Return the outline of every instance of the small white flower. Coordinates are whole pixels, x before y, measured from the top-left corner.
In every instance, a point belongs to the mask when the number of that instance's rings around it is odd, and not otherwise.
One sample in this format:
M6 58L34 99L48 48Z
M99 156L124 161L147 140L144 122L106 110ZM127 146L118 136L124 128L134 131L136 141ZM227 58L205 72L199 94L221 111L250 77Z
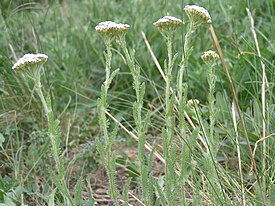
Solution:
M154 24L157 28L162 30L173 31L175 30L183 24L185 23L182 20L172 16L164 16L164 17L155 22Z
M121 35L125 34L128 30L130 26L127 24L117 23L110 21L106 21L99 23L95 28L97 32L103 36L116 37L120 35Z
M211 64L210 65L215 63L219 58L218 54L214 51L210 50L205 52L204 53L201 57L203 61L207 64Z
M26 54L22 57L13 65L12 69L16 70L20 70L24 69L28 67L32 67L44 64L47 61L48 57L47 55L43 54L34 54L28 53L30 54Z
M205 8L195 5L186 5L184 9L190 20L191 21L197 25L199 25L201 23L211 23L211 18L208 12Z
M195 105L199 105L199 103L200 103L198 99L191 99L187 101L187 105L191 107L194 107Z

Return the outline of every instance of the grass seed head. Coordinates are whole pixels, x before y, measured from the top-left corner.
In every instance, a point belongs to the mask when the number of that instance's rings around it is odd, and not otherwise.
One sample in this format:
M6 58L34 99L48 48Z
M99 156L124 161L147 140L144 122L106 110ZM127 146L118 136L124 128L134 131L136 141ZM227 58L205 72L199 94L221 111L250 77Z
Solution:
M205 23L211 23L211 18L208 12L205 8L195 5L186 5L184 8L184 9L190 20L195 25L199 25Z
M166 32L174 31L178 28L183 24L185 23L182 20L172 16L164 16L164 17L160 19L154 23L155 26L162 31L168 31Z

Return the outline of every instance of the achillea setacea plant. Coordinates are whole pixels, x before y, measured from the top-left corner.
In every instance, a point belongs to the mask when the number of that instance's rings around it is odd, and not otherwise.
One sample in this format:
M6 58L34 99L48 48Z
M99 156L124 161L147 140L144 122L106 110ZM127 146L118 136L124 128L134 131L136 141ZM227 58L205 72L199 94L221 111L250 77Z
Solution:
M136 96L136 100L133 104L133 117L135 122L138 140L138 153L139 169L141 182L142 194L142 199L147 206L152 202L153 184L152 185L153 179L150 163L146 164L144 156L145 156L145 140L146 142L145 131L148 123L149 117L149 112L146 117L142 117L143 100L145 92L145 82L141 83L140 66L135 63L135 55L134 51L129 52L125 39L125 35L120 35L116 42L117 42L123 51L127 65L133 78L133 87L135 91Z
M213 153L214 156L216 156L217 150L217 145L216 145L218 140L214 140L214 128L216 120L215 103L215 95L214 97L215 89L216 78L215 71L215 67L219 58L218 54L215 52L211 50L205 52L204 53L201 57L202 59L208 67L207 74L207 78L209 86L209 92L208 96L209 106L209 116L210 120L209 133L209 144L210 148L209 148Z
M107 50L105 56L106 60L105 73L105 81L101 88L101 96L98 100L97 104L98 110L99 123L102 129L105 142L105 146L103 147L99 139L97 139L97 146L103 163L106 169L108 175L109 181L109 193L113 200L116 206L118 206L118 196L119 194L116 187L115 180L115 156L111 149L113 140L117 133L117 126L114 130L110 135L108 131L109 122L106 116L106 111L108 110L107 97L109 86L112 81L112 79L116 76L120 69L114 70L116 71L111 72L111 64L112 54L111 47L113 40L123 38L128 30L129 26L130 25L117 23L110 21L105 21L100 23L95 27L96 31L100 34L105 44Z
M186 105L188 88L187 85L183 86L183 83L184 73L186 73L186 81L188 78L187 74L187 69L189 58L193 51L193 48L191 42L194 31L202 24L206 24L211 23L211 18L207 10L202 7L195 5L185 5L184 10L187 15L189 19L189 21L187 27L187 31L185 35L183 50L183 53L177 77L177 86L178 94L177 94L179 102L178 104L179 112L179 127L181 135L183 138L185 135L186 126L185 123L185 119L184 114Z
M166 83L165 96L165 126L162 131L163 150L165 162L166 162L165 167L165 189L167 201L169 205L176 205L176 193L172 192L175 190L178 190L177 186L175 168L176 151L176 147L173 143L173 140L175 128L175 116L173 111L175 103L175 93L173 89L171 84L173 80L172 71L177 54L173 56L172 51L172 47L174 32L184 23L180 19L173 17L169 16L165 16L153 24L159 29L159 30L166 40L168 57L168 63L166 60L164 64L165 70Z
M40 80L42 67L47 60L48 56L44 54L26 54L18 60L13 66L12 69L16 71L22 72L25 77L31 79L34 83L34 88L38 95L42 103L43 108L47 118L48 128L48 133L52 146L51 151L55 161L58 174L57 178L54 173L54 181L56 185L64 196L66 201L68 205L72 204L72 200L68 189L66 185L65 178L65 171L62 158L60 154L60 134L59 121L55 118L53 113L52 108L51 100L49 96L46 100L42 91L42 85Z

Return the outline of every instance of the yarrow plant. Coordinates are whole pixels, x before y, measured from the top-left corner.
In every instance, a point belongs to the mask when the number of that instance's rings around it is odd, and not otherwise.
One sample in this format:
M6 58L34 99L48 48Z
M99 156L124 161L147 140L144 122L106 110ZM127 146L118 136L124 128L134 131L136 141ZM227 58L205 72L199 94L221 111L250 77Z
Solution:
M215 86L217 77L216 76L215 71L215 67L217 64L219 59L219 55L214 51L210 50L205 52L201 55L201 58L208 67L207 74L207 79L209 87L208 99L209 107L208 105L209 113L209 121L210 119L209 128L209 134L207 139L208 143L208 149L206 154L205 152L205 161L204 159L205 164L208 169L208 174L209 180L210 186L211 184L209 191L213 191L213 194L217 193L216 188L220 194L221 192L222 194L222 188L218 178L218 175L214 164L216 163L216 157L218 150L218 146L219 140L218 138L214 138L214 127L216 123L215 97ZM218 198L216 198L217 203L218 202Z
M168 58L168 62L165 62L165 67L166 83L166 103L168 103L168 99L167 98L170 98L170 84L172 80L172 70L175 59L177 57L177 53L173 58L172 49L173 37L174 33L176 30L177 29L185 23L181 20L175 17L169 16L164 16L164 17L155 22L154 25L158 28L161 33L166 39L167 48Z
M40 99L47 118L48 126L48 133L52 146L51 151L53 155L58 173L58 177L54 179L56 185L60 190L64 196L66 200L68 205L72 204L72 200L64 178L65 176L65 171L62 159L60 155L60 134L59 121L55 119L52 109L51 101L49 95L46 100L42 91L42 85L40 79L41 75L41 71L43 64L48 60L48 56L44 54L26 54L18 60L12 67L13 70L22 72L24 76L33 80L35 84L34 88L38 95Z
M35 84L35 88L38 94L43 105L43 107L48 118L49 113L47 104L41 89L42 87L40 80L42 65L47 61L48 57L47 55L43 54L26 54L18 60L13 66L12 68L13 70L22 72L25 76L33 80Z
M193 48L191 42L193 34L198 27L202 24L209 23L211 23L211 18L207 10L202 7L201 7L194 5L185 5L184 10L187 15L189 19L187 31L185 35L183 51L182 60L181 58L180 66L177 77L177 88L178 92L177 97L178 95L179 123L179 129L182 137L184 137L186 132L185 115L184 116L185 111L187 98L188 86L183 84L184 74L185 72L186 76L185 78L188 82L188 74L187 70L189 58L193 51Z
M175 171L175 161L174 161L176 153L176 147L173 141L174 134L175 128L175 118L173 110L175 105L175 95L174 91L171 86L172 80L173 82L173 77L172 73L173 67L177 55L176 53L173 57L172 50L173 36L175 32L179 27L183 25L183 21L177 18L170 16L166 16L153 23L159 30L166 40L168 56L168 62L165 61L164 65L165 69L166 86L165 93L165 126L162 131L163 148L164 158L166 163L165 166L165 189L167 200L169 205L176 205L176 195L173 191L176 187L177 184L174 177L176 176Z
M116 187L115 180L115 156L112 152L111 148L112 146L113 140L117 133L117 126L111 134L109 134L108 129L109 122L106 116L106 111L108 110L107 97L108 90L111 83L113 79L119 71L119 69L115 70L116 71L111 72L111 62L112 56L111 47L113 40L124 39L125 35L129 28L129 25L125 24L116 23L111 21L105 21L98 24L95 28L96 30L102 37L106 47L106 52L105 59L106 57L105 77L105 81L101 88L101 96L98 100L97 104L98 108L99 123L103 131L105 142L105 146L103 147L99 139L97 139L97 146L102 160L107 172L109 180L109 193L113 200L116 206L118 206L118 196L119 194Z
M145 82L141 83L140 66L135 63L135 55L134 51L130 52L128 50L124 35L121 35L116 41L121 48L124 54L125 59L131 74L133 78L133 87L135 91L136 96L136 100L133 104L133 117L135 122L138 140L138 154L139 168L141 184L142 192L142 199L146 205L150 205L152 201L153 181L153 177L151 173L150 163L146 164L144 156L145 154L145 132L149 118L149 114L145 117L142 116L143 100L145 92Z
M187 62L190 55L192 51L192 48L190 44L192 34L195 30L196 28L202 24L208 24L212 22L211 19L211 18L208 12L205 8L195 5L186 5L184 8L184 10L187 15L189 19L188 29L186 35L185 34L184 53L184 59L188 59L184 61Z
M194 5L185 5L184 10L187 15L189 19L188 27L186 32L185 37L182 59L180 64L180 68L178 72L177 81L178 96L179 102L178 109L179 107L179 112L180 130L183 136L184 130L183 132L185 125L184 108L186 107L187 93L188 89L187 86L183 87L183 77L185 72L187 74L187 70L188 62L189 58L192 53L193 49L191 42L192 36L196 28L202 24L209 23L211 23L211 18L207 10L202 7L201 7ZM188 78L187 76L185 77Z
M209 93L208 97L209 105L210 125L209 132L209 136L210 150L212 151L216 151L217 150L216 146L214 142L214 134L215 116L216 116L215 111L215 95L214 97L216 79L215 70L215 65L217 64L219 57L217 53L211 50L204 52L201 58L205 63L208 67L207 74L207 78L209 86ZM213 156L214 155L215 157L216 152L214 152Z

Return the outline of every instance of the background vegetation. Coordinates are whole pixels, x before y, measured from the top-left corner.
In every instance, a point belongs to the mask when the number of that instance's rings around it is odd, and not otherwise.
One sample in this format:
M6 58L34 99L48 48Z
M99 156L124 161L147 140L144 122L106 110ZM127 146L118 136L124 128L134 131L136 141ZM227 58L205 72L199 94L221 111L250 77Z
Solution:
M50 198L54 187L51 178L51 168L54 168L52 157L47 148L43 147L47 137L46 122L40 102L33 91L33 83L27 81L10 69L14 62L25 53L45 53L50 57L44 68L42 79L44 93L51 96L56 117L61 121L62 139L62 150L67 171L66 179L73 195L75 185L80 176L85 180L82 193L83 201L89 202L91 186L96 200L105 198L96 195L100 184L104 185L106 177L95 143L95 138L101 135L98 123L96 100L100 95L100 88L105 76L104 45L94 28L101 21L109 20L130 24L130 29L126 36L127 45L135 50L136 60L141 68L141 79L147 85L144 100L144 111L151 111L151 121L146 135L149 142L158 148L161 137L161 132L164 122L163 104L165 89L165 84L153 61L141 35L142 30L145 33L157 58L162 66L167 54L164 40L152 23L167 14L189 21L182 8L187 4L196 4L204 7L209 11L234 85L243 114L252 148L262 136L261 84L262 74L260 59L257 52L246 7L250 9L254 18L262 59L265 65L268 84L266 92L266 135L275 134L275 26L275 2L271 0L256 1L218 0L189 1L172 0L168 1L122 0L83 0L53 1L2 0L0 4L0 166L0 205L45 205ZM217 157L217 165L223 168L224 181L234 178L239 181L238 164L234 129L231 111L232 97L229 88L229 84L220 65L217 71L216 99L217 121L215 128L215 138L219 139L219 151ZM199 28L194 34L194 52L190 59L188 70L189 99L198 99L201 103L199 107L203 124L208 122L207 96L209 91L206 76L207 70L200 57L204 51L215 48L207 26ZM254 177L249 174L250 159L242 129L238 128L244 179L248 204L275 204L274 195L274 136L267 139L266 171L261 171L262 153L261 142L255 157L261 177L265 176L267 188L264 192L265 200L259 197ZM134 126L132 115L132 104L135 100L131 74L120 56L121 51L115 47L112 68L120 68L119 74L112 82L108 98L110 113L131 131ZM120 129L113 146L121 153L117 158L118 168L128 168L117 170L118 186L121 192L126 177L131 176L137 181L131 188L140 199L140 195L138 175L133 173L138 170L136 150L137 142ZM182 54L186 26L176 32L174 50ZM240 193L230 180L225 190L229 193ZM190 190L186 196L189 202L194 204L194 191ZM160 182L162 175L162 169L155 169L154 175ZM200 157L194 157L194 164L202 164ZM198 125L195 114L189 111L190 115ZM112 203L97 201L99 205L107 205ZM193 178L201 179L199 171ZM237 200L227 204L237 204ZM161 168L162 163L156 165Z

